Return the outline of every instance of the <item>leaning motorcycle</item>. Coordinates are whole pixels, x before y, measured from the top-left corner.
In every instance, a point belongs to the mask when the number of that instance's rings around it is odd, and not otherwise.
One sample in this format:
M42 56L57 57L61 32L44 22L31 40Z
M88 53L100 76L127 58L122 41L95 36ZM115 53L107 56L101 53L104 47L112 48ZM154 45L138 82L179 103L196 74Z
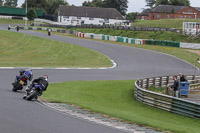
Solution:
M41 96L42 90L42 86L37 84L35 84L31 90L29 91L31 92L27 92L27 96L23 98L29 101L33 99L37 99L39 95L40 96Z
M25 71L23 75L17 76L16 77L15 81L16 82L12 83L13 87L12 91L16 92L16 91L24 89L22 88L27 85L29 79L30 82L32 78L32 72L30 71Z

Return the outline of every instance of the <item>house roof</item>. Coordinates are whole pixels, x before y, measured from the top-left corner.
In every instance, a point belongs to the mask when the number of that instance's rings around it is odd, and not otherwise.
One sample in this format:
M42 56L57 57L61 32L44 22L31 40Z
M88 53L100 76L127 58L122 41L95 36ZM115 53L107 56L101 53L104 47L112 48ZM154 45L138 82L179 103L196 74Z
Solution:
M149 12L153 9L144 9L146 10L142 10L144 11L137 15L140 16L149 16Z
M158 5L158 6L151 10L151 12L164 13L170 13L174 12L175 13L183 9L189 7L187 6L180 6L166 5Z
M200 11L200 7L192 7L195 9L199 11Z
M59 8L59 16L70 16L85 17L96 18L100 18L115 19L124 20L124 18L120 13L120 12L113 8L106 8L90 7L86 7L70 6L60 5Z

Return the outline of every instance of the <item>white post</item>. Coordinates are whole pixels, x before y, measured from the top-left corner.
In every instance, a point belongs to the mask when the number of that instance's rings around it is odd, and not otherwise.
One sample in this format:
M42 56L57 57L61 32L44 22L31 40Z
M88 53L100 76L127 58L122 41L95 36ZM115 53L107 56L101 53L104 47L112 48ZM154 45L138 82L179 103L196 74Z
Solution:
M26 10L25 17L26 15L25 20L25 27L27 27L27 0L26 1Z

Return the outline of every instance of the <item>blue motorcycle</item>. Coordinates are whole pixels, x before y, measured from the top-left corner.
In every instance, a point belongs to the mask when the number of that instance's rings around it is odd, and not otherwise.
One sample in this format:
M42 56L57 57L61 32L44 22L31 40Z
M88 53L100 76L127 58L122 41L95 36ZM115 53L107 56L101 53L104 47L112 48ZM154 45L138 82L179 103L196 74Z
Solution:
M38 96L41 96L42 94L43 89L42 85L37 84L33 84L33 88L32 86L31 90L27 91L27 95L22 98L25 99L29 101L33 99L36 99L37 101Z
M22 70L21 69L20 74L18 77L17 75L14 83L12 83L13 87L12 91L16 92L16 91L24 89L22 88L27 85L29 79L30 82L32 79L32 75L33 75L31 70Z

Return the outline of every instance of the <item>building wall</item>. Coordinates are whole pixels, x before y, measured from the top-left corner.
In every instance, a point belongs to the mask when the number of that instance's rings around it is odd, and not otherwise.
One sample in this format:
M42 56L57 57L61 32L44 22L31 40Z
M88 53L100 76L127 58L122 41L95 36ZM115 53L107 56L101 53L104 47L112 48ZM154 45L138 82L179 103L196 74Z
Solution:
M138 16L137 19L140 20L149 20L149 16Z
M192 7L187 7L189 8L186 8L177 12L178 13L164 13L150 12L149 15L146 20L151 20L166 19L200 19L200 11L199 11ZM142 17L138 17L138 19L142 20Z
M127 21L125 20L121 20L111 19L95 18L84 17L68 16L59 16L58 18L58 22L63 23L61 24L76 26L76 25L87 24L99 25L108 24L113 24L111 25L119 24Z

